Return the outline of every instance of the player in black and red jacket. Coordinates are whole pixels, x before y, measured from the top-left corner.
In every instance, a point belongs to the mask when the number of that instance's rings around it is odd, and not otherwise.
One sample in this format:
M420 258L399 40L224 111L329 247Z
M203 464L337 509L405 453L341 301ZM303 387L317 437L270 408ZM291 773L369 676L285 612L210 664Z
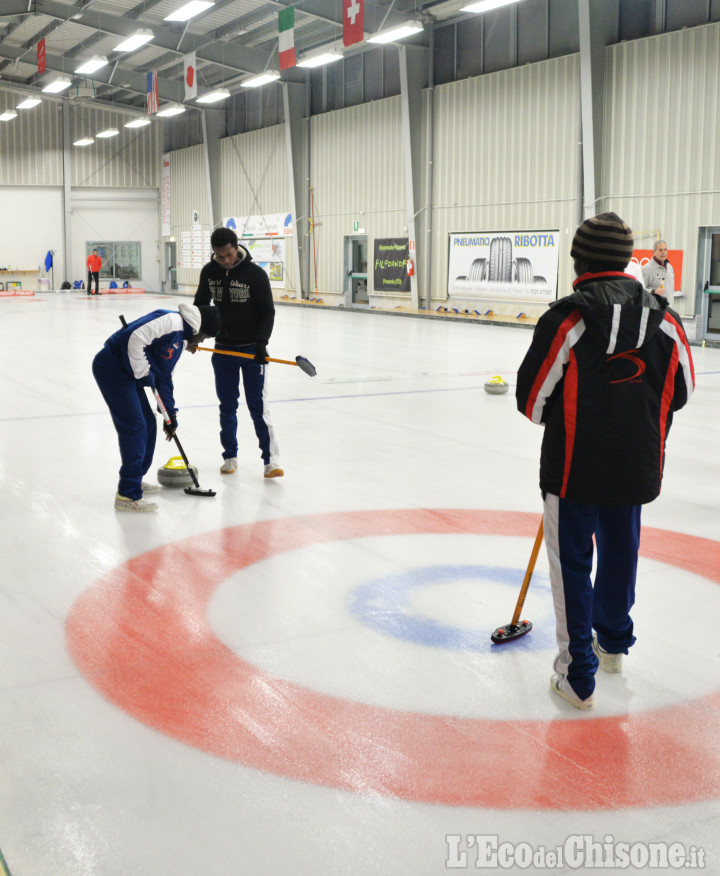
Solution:
M597 666L616 673L635 638L629 612L634 602L642 507L660 494L667 438L675 412L684 406L694 388L693 361L681 321L663 297L645 291L641 283L623 271L633 251L633 235L627 224L614 213L604 213L583 222L576 231L571 250L577 276L572 294L556 302L539 320L530 347L519 370L516 394L518 410L533 422L544 426L540 465L540 486L544 501L544 526L556 617L558 650L551 689L580 709L592 708ZM597 545L597 572L592 582L593 535Z

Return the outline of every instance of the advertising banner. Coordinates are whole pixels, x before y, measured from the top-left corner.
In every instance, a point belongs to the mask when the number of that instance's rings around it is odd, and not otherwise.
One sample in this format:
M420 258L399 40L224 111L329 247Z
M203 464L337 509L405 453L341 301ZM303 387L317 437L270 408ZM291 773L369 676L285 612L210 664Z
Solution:
M255 237L291 236L295 233L292 213L281 213L240 217L234 216L223 219L223 225L236 231L238 238L247 237Z
M407 265L409 255L408 238L394 238L390 239L374 239L374 267L373 282L375 291L398 291L407 292L411 290L410 278L408 274Z
M668 250L667 258L673 268L675 283L673 292L680 292L682 282L683 260L684 251L680 250ZM653 259L653 250L648 249L644 250L639 250L635 249L633 253L633 259L641 268Z
M529 304L553 302L557 295L559 229L550 230L470 232L454 232L449 235L448 297L505 300Z

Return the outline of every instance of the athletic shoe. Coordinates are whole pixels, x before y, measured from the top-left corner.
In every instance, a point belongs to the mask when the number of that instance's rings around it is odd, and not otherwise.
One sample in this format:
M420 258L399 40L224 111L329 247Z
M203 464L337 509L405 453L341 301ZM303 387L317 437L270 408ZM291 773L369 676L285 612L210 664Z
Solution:
M574 707L581 710L591 710L595 707L594 695L591 694L588 698L581 700L575 693L567 680L563 682L557 674L552 674L550 681L550 687L551 691L568 702Z
M623 654L621 653L616 654L607 652L599 645L596 633L593 636L592 648L599 660L600 666L605 672L612 673L618 673L622 672Z
M161 488L160 485L142 481L141 488L144 496L147 493L153 493L160 492Z
M233 457L224 460L223 464L220 469L221 474L231 474L235 472L237 468L237 458Z
M264 478L271 478L280 477L284 476L284 471L276 462L271 462L264 466Z
M135 500L122 496L118 493L115 498L114 509L120 511L145 512L154 511L158 509L158 504L143 499Z

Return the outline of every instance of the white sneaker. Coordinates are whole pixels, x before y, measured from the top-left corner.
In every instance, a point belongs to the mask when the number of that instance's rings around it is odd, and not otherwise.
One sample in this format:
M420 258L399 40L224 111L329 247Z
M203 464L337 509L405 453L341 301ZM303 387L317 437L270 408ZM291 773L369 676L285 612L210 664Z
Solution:
M583 710L591 710L595 707L594 695L591 694L588 698L581 700L575 693L567 680L563 682L557 674L552 674L550 681L550 687L551 691L568 702L575 708Z
M141 488L144 496L147 493L155 493L160 491L161 489L160 485L142 481Z
M115 498L114 509L120 511L146 512L158 510L158 504L148 501L144 499L135 500L122 496L118 493Z
M220 472L224 474L230 474L234 473L237 469L237 458L233 457L224 460L223 464L220 469Z
M264 478L271 478L280 477L284 476L284 470L276 463L271 461L271 462L264 466Z
M605 651L598 643L596 633L593 636L592 648L599 660L600 666L605 672L612 673L618 673L622 672L623 654L621 653L616 654Z

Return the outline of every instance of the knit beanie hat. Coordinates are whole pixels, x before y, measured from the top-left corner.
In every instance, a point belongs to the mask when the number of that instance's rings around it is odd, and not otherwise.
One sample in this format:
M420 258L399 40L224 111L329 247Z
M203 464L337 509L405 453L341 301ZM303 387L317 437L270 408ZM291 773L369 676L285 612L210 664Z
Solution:
M209 337L214 337L219 332L220 326L220 316L217 308L211 305L205 305L197 306L183 302L178 305L178 310L183 319L191 328L194 335L201 331Z
M577 229L572 242L570 254L572 258L597 266L610 269L623 270L631 259L634 247L632 230L618 215L612 212L599 214L584 221Z

